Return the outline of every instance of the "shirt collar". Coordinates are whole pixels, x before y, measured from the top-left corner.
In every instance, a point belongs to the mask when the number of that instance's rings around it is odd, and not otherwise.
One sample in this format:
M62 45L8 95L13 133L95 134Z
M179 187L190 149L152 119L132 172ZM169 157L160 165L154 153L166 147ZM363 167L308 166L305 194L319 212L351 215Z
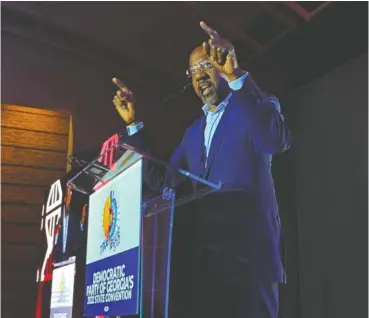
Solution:
M226 106L227 106L232 95L232 91L231 93L229 93L227 97L220 103L218 105L215 111L211 113L214 113L212 114L218 113L224 110ZM210 111L209 105L208 104L204 104L204 106L202 108L203 111L205 115L206 117Z

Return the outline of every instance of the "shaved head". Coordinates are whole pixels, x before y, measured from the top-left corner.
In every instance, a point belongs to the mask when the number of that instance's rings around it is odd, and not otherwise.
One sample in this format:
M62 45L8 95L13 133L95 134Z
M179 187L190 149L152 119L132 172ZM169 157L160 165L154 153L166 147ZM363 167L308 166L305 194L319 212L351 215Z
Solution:
M191 63L195 57L200 55L204 55L204 58L206 58L206 54L203 47L202 46L198 46L194 48L191 52L189 59L189 63L190 67L194 64Z

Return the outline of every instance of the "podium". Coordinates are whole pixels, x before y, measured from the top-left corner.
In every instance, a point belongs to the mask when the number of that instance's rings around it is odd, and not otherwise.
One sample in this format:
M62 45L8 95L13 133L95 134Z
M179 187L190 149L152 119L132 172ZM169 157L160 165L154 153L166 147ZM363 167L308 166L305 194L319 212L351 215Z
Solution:
M111 147L118 152L118 159L110 169L103 165L105 152L88 164L68 182L67 186L86 194L86 190L80 181L87 177L95 179L94 191L89 194L89 208L85 284L84 317L105 316L138 316L144 318L169 318L169 307L172 239L173 225L176 208L221 189L221 184L215 184L181 169L177 169L162 161L127 144L117 144ZM180 199L176 198L176 185L185 179L197 183L199 190ZM162 190L158 196L147 195L143 189L153 184L159 185Z

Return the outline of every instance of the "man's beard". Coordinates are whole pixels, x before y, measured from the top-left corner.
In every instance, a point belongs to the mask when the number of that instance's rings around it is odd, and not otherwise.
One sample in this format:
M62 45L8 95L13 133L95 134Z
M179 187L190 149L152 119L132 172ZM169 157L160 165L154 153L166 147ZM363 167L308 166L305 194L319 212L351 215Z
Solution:
M211 105L216 105L218 101L218 96L217 92L214 92L214 93L210 95L204 96L201 94L201 99L204 104Z

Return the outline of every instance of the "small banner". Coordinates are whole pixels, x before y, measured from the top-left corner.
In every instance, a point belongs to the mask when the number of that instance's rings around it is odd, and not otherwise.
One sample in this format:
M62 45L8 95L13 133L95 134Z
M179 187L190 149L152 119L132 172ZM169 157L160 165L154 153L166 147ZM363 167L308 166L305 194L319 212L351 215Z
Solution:
M141 210L142 190L142 161L140 160L90 196L87 242L84 311L84 316L95 316L102 315L109 316L138 314L139 309L140 253Z

